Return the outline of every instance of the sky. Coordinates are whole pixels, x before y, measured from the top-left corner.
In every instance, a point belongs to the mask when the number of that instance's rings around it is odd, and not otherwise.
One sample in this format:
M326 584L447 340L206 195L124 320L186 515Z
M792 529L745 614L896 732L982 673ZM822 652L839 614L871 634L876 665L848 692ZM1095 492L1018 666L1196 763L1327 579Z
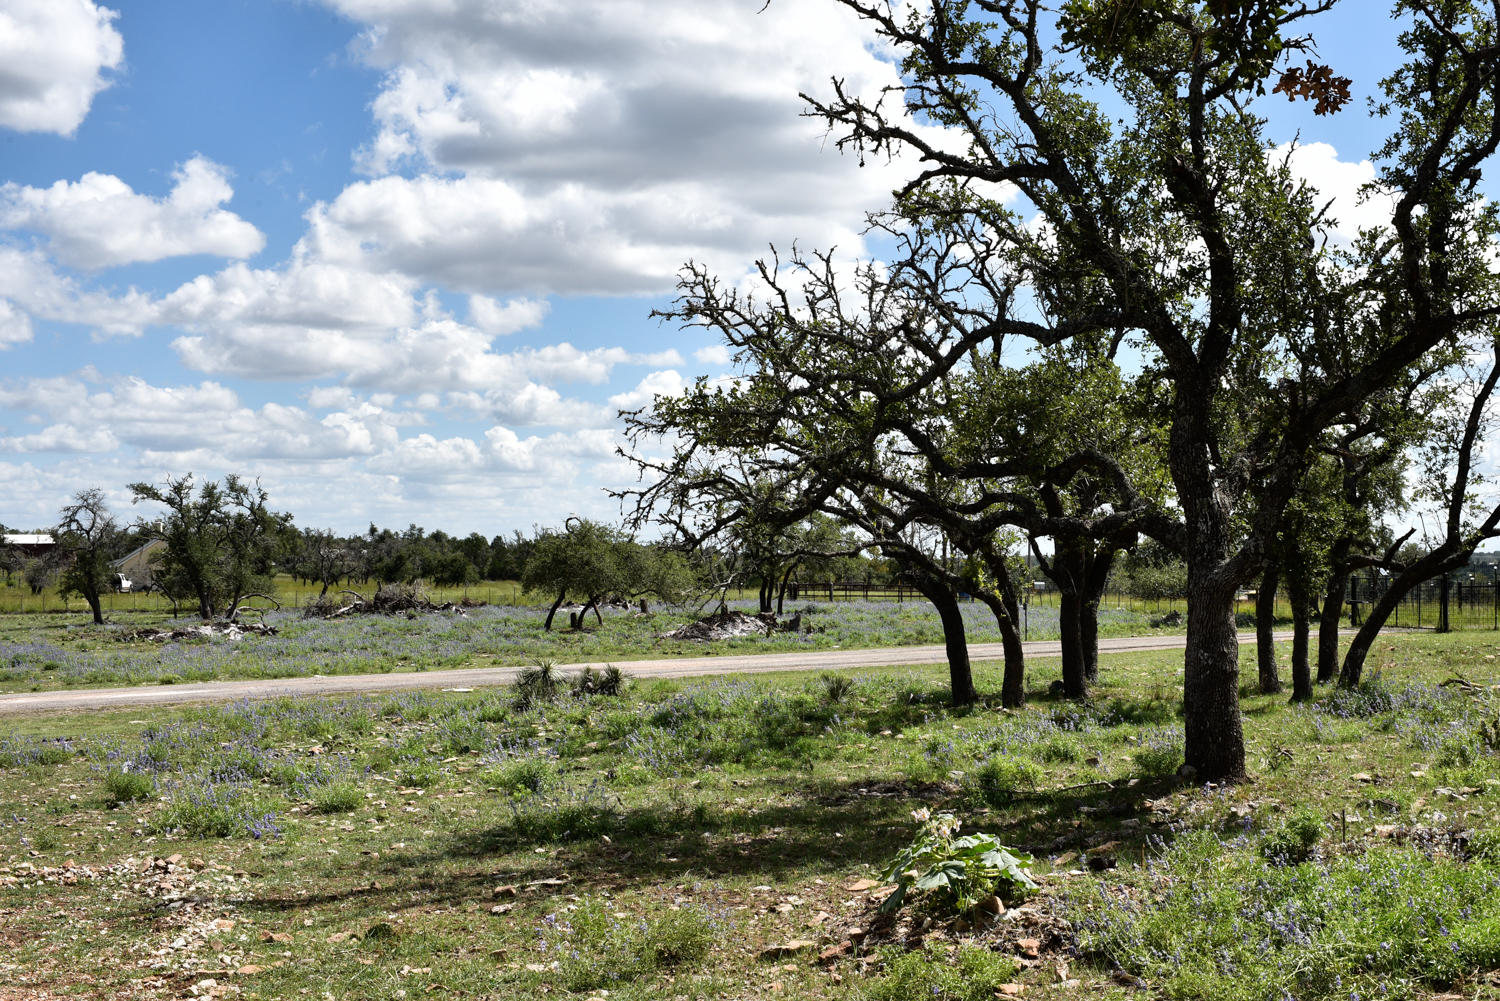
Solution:
M861 235L865 213L882 207L913 165L843 157L822 125L800 115L799 91L828 94L832 75L864 95L899 81L892 56L853 15L830 0L387 0L0 0L0 523L23 530L50 525L71 493L97 485L129 521L129 483L183 475L255 477L299 525L358 532L370 523L492 534L560 524L571 513L613 520L620 510L606 490L634 484L634 468L615 454L622 441L618 412L729 369L728 351L711 336L651 318L671 303L677 273L691 259L739 282L771 245L833 248L850 260L880 252ZM1367 114L1365 100L1395 61L1394 28L1371 0L1350 0L1314 23L1321 57L1354 81L1351 109L1323 119L1276 96L1263 103L1274 142L1301 141L1297 169L1339 201L1339 220L1350 231L1374 210L1353 198L1386 125Z

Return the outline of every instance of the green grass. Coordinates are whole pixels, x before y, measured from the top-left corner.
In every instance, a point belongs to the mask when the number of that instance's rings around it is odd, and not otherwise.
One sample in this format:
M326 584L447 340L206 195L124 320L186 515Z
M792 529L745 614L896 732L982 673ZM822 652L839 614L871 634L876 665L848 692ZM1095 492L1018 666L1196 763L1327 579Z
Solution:
M836 687L817 674L628 683L620 696L557 693L519 705L513 692L437 693L11 718L0 725L0 930L15 986L46 996L178 998L206 978L238 987L242 998L293 998L310 985L341 998L408 996L616 998L987 998L1014 982L1030 997L1300 998L1497 996L1488 976L1500 966L1500 728L1494 635L1394 636L1375 650L1379 681L1354 694L1323 691L1310 707L1249 693L1243 702L1252 782L1230 787L1180 786L1149 753L1179 738L1180 653L1106 656L1095 698L1081 706L1048 697L1052 666L1037 665L1026 710L947 707L941 668L874 670ZM1010 918L952 915L920 895L894 915L880 915L878 874L915 834L919 807L956 813L964 827L1036 856L1041 891ZM979 666L980 691L998 692L997 670ZM1246 650L1241 676L1253 690L1254 653ZM1460 673L1480 688L1438 685Z
M279 630L275 635L247 635L237 639L190 635L169 641L141 636L142 628L169 624L159 612L95 627L82 613L0 615L0 691L41 691L67 688L178 684L227 679L266 679L362 673L415 672L453 668L620 661L738 653L769 653L942 643L939 618L926 602L876 602L800 603L794 608L806 631L748 636L708 643L671 639L665 634L697 617L696 608L658 608L651 615L611 609L601 625L590 619L586 628L545 630L543 609L499 606L458 613L307 619L292 610L268 614L263 621ZM1152 633L1148 618L1139 613L1112 611L1100 618L1104 636ZM972 644L999 640L993 617L981 604L969 603L963 607ZM1030 616L1031 636L1041 639L1057 637L1057 610L1038 608ZM581 682L593 692L607 693L611 683L607 669ZM835 701L843 694L834 688L829 697Z

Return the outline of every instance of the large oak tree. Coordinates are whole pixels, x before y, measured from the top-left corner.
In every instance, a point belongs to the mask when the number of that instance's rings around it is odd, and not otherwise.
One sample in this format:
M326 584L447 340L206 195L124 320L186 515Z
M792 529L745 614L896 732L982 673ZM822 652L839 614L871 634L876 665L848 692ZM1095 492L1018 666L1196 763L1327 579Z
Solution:
M1127 344L1143 357L1141 384L1158 401L1174 504L1149 532L1187 560L1189 611L1184 687L1185 759L1204 779L1244 775L1234 603L1237 591L1260 572L1321 441L1367 398L1486 326L1497 310L1488 258L1494 215L1475 195L1500 136L1495 97L1499 3L1398 1L1406 63L1384 86L1393 136L1378 153L1380 182L1394 197L1391 224L1344 253L1328 251L1324 201L1274 156L1254 104L1272 89L1318 101L1319 112L1338 110L1348 85L1325 67L1293 65L1311 49L1304 32L1335 0L1294 5L1264 0L1068 0L1057 13L1041 0L938 0L900 9L870 0L837 0L873 25L902 58L898 93L853 95L836 79L829 98L809 98L810 114L825 119L843 147L862 157L901 154L919 163L878 227L899 241L892 264L860 272L855 307L819 288L802 298L777 283L759 304L727 293L700 269L690 270L678 318L721 329L738 348L751 335L785 342L780 354L813 374L830 351L865 352L865 364L757 398L753 389L698 423L704 433L753 426L756 405L777 421L793 406L844 395L842 408L823 409L817 461L830 478L855 459L864 471L902 405L971 365L973 353L1017 337L1083 362ZM1115 513L1130 512L1141 492L1118 455L1079 453L1093 475L1118 483ZM968 481L1011 475L1026 456L972 456ZM993 516L990 496L954 510L976 521ZM901 391L867 393L881 379ZM845 380L844 371L862 371L865 386Z

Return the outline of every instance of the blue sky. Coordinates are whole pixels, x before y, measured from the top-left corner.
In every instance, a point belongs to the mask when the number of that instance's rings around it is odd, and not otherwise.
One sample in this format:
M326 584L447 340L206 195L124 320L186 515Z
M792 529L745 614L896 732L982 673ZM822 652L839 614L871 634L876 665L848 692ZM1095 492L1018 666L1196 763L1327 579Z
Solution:
M633 478L618 457L616 410L726 368L725 354L705 335L661 326L647 314L669 298L674 271L690 257L737 281L772 241L867 253L860 224L910 168L900 162L859 168L799 114L798 90L821 90L835 72L863 93L895 81L895 70L863 26L832 2L740 0L128 0L0 0L0 152L0 523L23 529L47 525L72 491L99 485L128 513L127 482L184 474L256 476L300 524L358 530L369 522L491 533L560 522L569 514L616 515L604 488ZM1315 23L1322 57L1355 81L1358 106L1328 119L1274 97L1264 104L1276 138L1312 143L1301 169L1347 205L1383 132L1362 103L1395 58L1385 6L1348 0Z

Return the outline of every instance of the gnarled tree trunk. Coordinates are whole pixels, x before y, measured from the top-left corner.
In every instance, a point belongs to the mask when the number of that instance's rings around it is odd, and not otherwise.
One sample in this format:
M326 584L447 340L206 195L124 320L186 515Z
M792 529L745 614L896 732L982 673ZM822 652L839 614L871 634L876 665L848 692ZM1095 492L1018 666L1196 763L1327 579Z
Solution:
M1279 675L1274 640L1274 617L1276 593L1279 580L1279 569L1272 563L1264 570L1256 600L1257 658L1260 691L1264 694L1276 694L1284 690Z
M1322 685L1331 681L1338 675L1339 628L1349 583L1349 571L1343 568L1353 544L1351 539L1341 537L1336 543L1331 554L1332 564L1335 568L1329 578L1320 609L1317 645L1317 682Z
M1309 596L1293 574L1287 581L1293 619L1293 640L1291 658L1293 685L1292 702L1310 701L1313 696L1312 676L1309 658L1310 608L1312 603Z
M938 611L943 630L950 675L951 697L954 705L968 705L977 699L967 647L965 628L956 595L946 584L924 574L914 574L916 586Z

